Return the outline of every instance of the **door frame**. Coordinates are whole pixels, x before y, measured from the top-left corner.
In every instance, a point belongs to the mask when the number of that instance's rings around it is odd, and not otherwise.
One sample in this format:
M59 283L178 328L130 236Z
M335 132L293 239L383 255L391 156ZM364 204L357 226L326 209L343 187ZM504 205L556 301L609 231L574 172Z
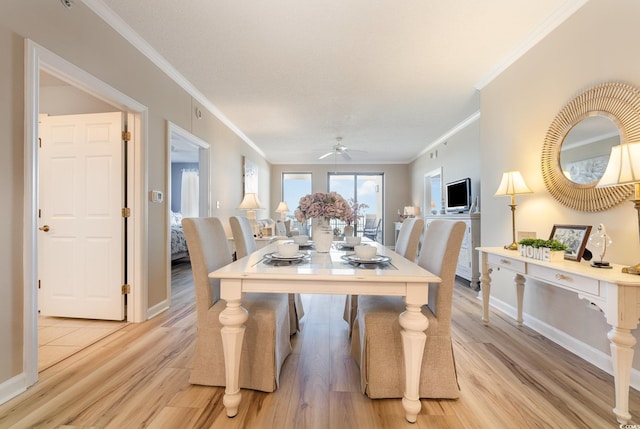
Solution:
M147 216L146 190L147 186L146 165L148 108L31 40L25 39L25 105L24 184L23 279L24 283L23 342L23 372L25 389L36 382L38 378L37 356L38 350L38 337L37 333L38 317L37 289L38 273L37 247L38 155L39 77L41 69L126 113L129 127L133 137L128 148L127 186L131 197L130 207L132 212L127 240L127 273L132 292L128 295L127 320L138 323L147 319L148 274L144 268L148 265L147 232L144 220Z
M166 308L170 306L172 297L171 290L171 269L172 265L171 256L171 234L170 230L171 206L169 202L171 197L172 183L171 173L172 153L171 147L172 143L172 138L174 134L183 138L193 145L198 151L200 184L199 197L199 217L209 217L211 212L210 191L210 166L209 162L210 158L210 144L172 122L167 120L166 125L167 135L166 148L167 170L166 177L167 201L166 205L167 209L166 214L165 230L168 231L167 238L167 270L166 274L167 282L167 295Z

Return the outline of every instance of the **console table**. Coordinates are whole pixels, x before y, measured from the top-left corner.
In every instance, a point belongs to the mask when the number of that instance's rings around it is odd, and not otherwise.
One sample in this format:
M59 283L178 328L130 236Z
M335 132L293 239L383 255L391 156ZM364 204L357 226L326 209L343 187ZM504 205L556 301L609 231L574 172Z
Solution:
M517 293L517 322L522 323L522 304L526 277L577 293L579 298L587 300L602 310L608 323L612 328L607 335L610 341L615 389L615 407L613 411L619 423L626 424L631 418L628 405L630 377L634 352L633 347L637 341L630 332L637 327L640 317L640 276L622 273L622 266L613 264L613 269L598 269L574 261L546 262L520 256L518 252L496 247L478 247L481 263L481 284L483 303L483 323L489 324L489 302L491 286L491 274L493 269L505 269L513 272Z

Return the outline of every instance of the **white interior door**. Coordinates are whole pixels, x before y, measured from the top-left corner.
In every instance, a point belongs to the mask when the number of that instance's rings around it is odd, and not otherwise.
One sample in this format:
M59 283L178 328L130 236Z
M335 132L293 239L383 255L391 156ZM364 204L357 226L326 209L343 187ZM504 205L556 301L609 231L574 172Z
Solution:
M118 320L124 320L124 296L122 292L124 273L124 221L122 216L124 184L123 148L122 135L124 117L121 112L109 113L55 116L43 117L40 124L39 177L39 225L38 240L39 308L42 315L66 317Z

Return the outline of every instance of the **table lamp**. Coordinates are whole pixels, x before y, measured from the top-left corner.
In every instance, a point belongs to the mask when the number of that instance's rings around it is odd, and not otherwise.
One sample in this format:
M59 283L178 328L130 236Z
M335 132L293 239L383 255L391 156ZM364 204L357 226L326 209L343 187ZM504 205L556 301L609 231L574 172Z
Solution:
M285 201L281 201L277 207L275 211L280 213L280 217L282 221L286 220L286 213L290 211L286 202Z
M611 147L611 153L607 167L602 177L596 187L618 186L622 185L633 184L635 189L635 197L632 201L637 212L638 220L638 229L640 237L640 143L626 143ZM632 266L623 268L622 272L640 275L640 262Z
M256 232L256 225L255 210L261 208L258 198L256 193L245 193L244 197L238 209L245 210L247 211L247 217L251 225L254 235Z
M518 247L515 238L515 212L516 208L515 199L515 195L518 194L532 193L532 192L525 183L519 171L510 171L503 173L502 179L498 189L495 194L497 196L511 196L511 204L510 204L512 215L512 244L503 246L506 249L513 250L517 250Z

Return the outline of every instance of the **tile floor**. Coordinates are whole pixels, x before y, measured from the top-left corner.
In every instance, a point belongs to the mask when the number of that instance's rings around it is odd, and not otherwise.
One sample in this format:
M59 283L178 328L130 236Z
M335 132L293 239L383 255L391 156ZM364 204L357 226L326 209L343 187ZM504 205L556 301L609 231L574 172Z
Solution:
M126 326L127 322L63 318L55 317L40 316L38 322L38 343L39 347L38 360L38 370L42 371L101 339Z

